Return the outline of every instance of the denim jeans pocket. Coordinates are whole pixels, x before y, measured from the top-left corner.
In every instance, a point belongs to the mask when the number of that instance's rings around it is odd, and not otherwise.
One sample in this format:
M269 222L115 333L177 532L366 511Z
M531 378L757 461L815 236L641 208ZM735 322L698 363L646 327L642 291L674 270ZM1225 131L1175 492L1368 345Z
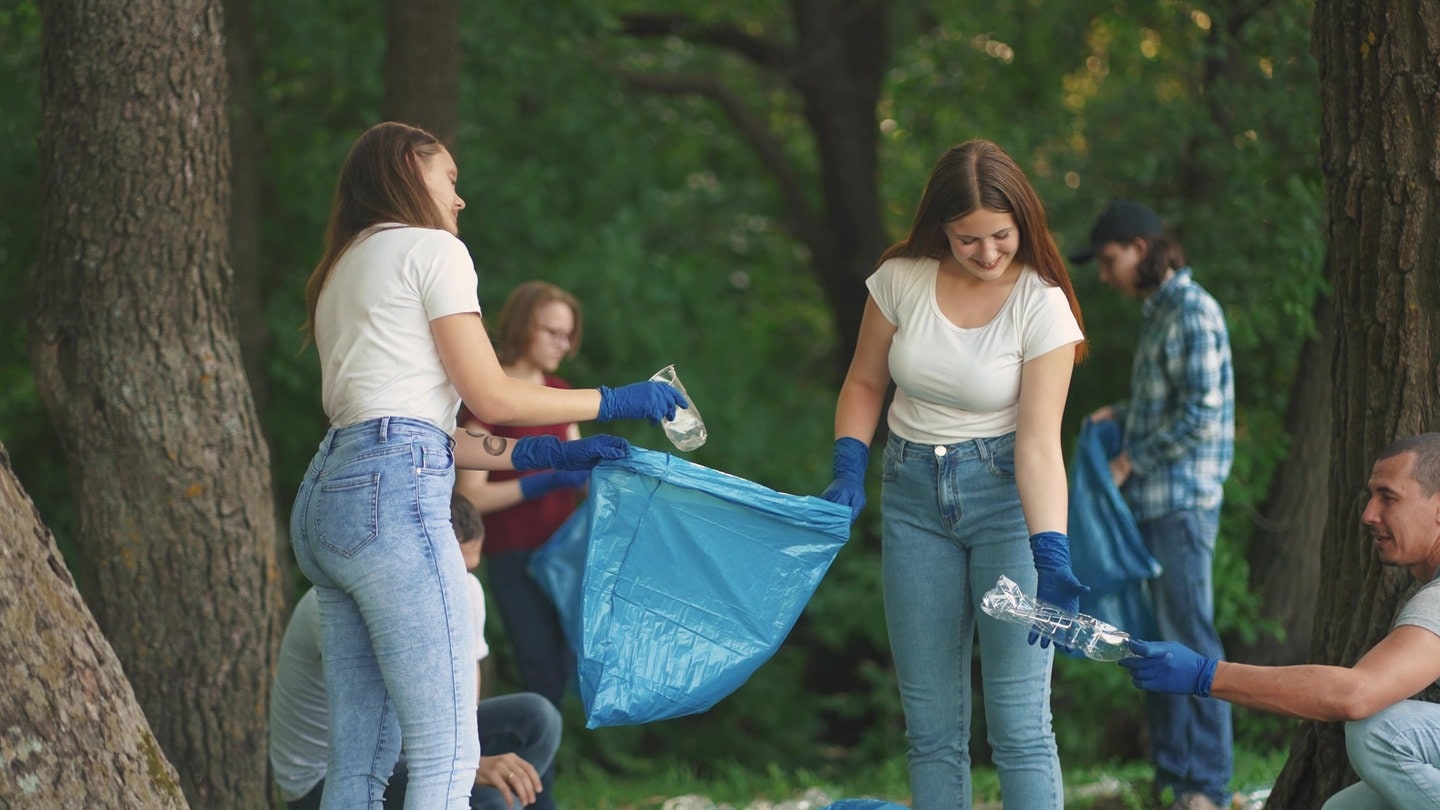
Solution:
M986 460L990 474L998 479L1007 480L1013 480L1015 476L1014 438L1013 433L993 439L984 440L988 450Z
M378 537L378 510L380 473L367 473L360 475L323 481L319 484L316 503L318 535L319 542L331 551L347 558L353 557Z

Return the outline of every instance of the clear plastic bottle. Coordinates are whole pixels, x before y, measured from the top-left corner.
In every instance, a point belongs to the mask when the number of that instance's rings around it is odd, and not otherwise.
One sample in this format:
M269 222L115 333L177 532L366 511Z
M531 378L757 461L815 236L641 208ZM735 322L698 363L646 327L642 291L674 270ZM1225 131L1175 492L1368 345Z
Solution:
M668 438L679 450L687 452L697 449L705 443L708 437L707 430L694 402L680 381L673 364L651 375L651 380L666 383L677 389L689 402L689 408L677 408L674 420L662 420L662 426Z
M1074 613L1040 601L1023 593L1015 582L1002 575L997 581L996 586L982 597L981 607L984 612L995 618L1031 627L1055 643L1093 660L1113 662L1131 655L1128 634L1109 624L1086 614Z

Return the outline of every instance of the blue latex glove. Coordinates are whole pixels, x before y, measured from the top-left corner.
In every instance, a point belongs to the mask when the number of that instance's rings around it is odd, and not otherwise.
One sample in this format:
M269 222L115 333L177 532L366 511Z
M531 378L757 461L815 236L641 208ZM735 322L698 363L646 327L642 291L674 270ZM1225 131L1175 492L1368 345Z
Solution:
M864 480L869 458L869 447L854 437L843 437L836 440L834 446L833 479L821 496L824 499L850 508L852 524L858 517L866 503Z
M1181 695L1191 695L1208 698L1219 659L1203 656L1180 643L1132 640L1129 645L1132 656L1117 662L1129 671L1134 685L1147 691Z
M616 419L646 419L653 425L659 424L662 419L673 420L678 406L688 408L690 403L677 389L666 383L654 381L644 381L627 385L614 389L603 386L599 388L601 400L597 421L604 422Z
M1069 539L1064 533L1050 531L1033 534L1029 540L1038 576L1037 599L1072 613L1079 613L1079 596L1091 590L1074 576L1071 566ZM1039 640L1042 648L1049 647L1050 640L1032 629L1028 641L1032 644Z
M624 458L630 453L628 441L620 437L602 434L571 441L562 442L554 436L525 437L518 440L513 448L511 460L515 470L545 469L566 470L590 470L601 460Z
M590 471L584 468L583 470L557 470L539 473L519 479L522 496L525 500L541 497L559 489L580 487L588 482Z

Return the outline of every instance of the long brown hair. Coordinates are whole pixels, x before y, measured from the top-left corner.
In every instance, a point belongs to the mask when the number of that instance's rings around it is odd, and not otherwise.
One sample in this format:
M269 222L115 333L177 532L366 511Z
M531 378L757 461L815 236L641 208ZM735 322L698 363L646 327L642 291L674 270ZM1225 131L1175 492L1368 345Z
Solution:
M1066 295L1072 312L1083 333L1084 325L1081 310L1068 273L1049 228L1045 210L1027 177L1010 155L992 141L975 139L950 148L938 161L931 173L908 235L885 251L879 262L896 257L941 259L950 251L942 228L945 224L979 209L1012 214L1019 230L1020 242L1015 258L1034 269L1046 283L1060 288ZM1088 343L1082 340L1076 347L1076 361L1086 357Z
M306 283L307 318L303 328L307 339L313 339L318 297L339 257L364 230L378 224L389 223L444 230L448 225L427 189L422 175L424 164L446 148L436 137L423 129L396 122L386 122L373 126L360 135L350 149L340 171L326 228L322 257Z
M514 290L507 299L498 317L495 340L497 357L503 365L512 365L528 350L534 332L536 313L539 308L549 303L558 301L570 307L574 318L574 328L566 358L572 358L578 353L582 334L583 318L578 300L568 292L549 282L535 280L523 283Z

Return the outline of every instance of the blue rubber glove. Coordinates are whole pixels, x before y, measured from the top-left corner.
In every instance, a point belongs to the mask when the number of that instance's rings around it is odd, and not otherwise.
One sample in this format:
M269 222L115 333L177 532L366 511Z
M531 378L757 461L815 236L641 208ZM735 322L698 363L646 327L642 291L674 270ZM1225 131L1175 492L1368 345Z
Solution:
M843 437L836 440L834 446L833 480L820 496L824 499L850 508L852 523L856 520L866 504L864 481L869 458L869 447L854 437Z
M594 467L600 460L626 458L630 451L628 442L620 437L602 434L571 441L562 442L554 436L525 437L517 440L510 459L515 470L545 469L566 470L587 470Z
M1037 599L1074 614L1079 612L1079 596L1091 590L1074 576L1071 566L1069 539L1064 533L1049 531L1032 535L1029 540L1038 576ZM1049 647L1050 640L1032 629L1028 641L1032 644L1039 640L1042 648Z
M575 488L586 485L591 472L587 469L582 470L556 470L523 477L519 479L523 499L528 500L546 495L558 489Z
M603 386L599 388L601 399L599 411L596 421L603 422L619 419L646 419L653 425L659 424L662 419L673 420L678 406L688 408L690 403L677 389L666 383L654 381L645 381L626 385L616 389Z
M1180 643L1132 640L1129 645L1132 655L1117 662L1129 671L1134 685L1147 691L1208 698L1219 659L1203 656Z

